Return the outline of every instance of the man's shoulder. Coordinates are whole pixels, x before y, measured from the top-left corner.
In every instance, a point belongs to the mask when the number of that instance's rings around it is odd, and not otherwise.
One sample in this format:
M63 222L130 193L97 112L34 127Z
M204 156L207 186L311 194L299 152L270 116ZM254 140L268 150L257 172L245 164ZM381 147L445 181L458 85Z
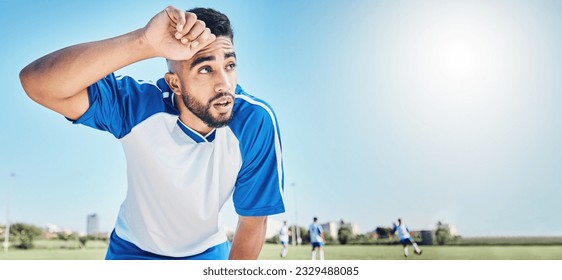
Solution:
M129 133L131 129L155 114L161 112L165 112L178 115L173 105L173 96L163 80L160 80L155 83L145 80L139 80L126 75L116 75L114 72L109 74L88 87L89 108L76 123L80 123L92 127L112 133L116 138L121 138Z
M276 116L272 108L268 103L261 99L247 93L238 85L235 96L236 99L233 111L233 118L230 126L236 134L243 131L246 133L257 133L265 129L278 130L277 125L278 127ZM248 122L255 124L260 124L253 126L246 126Z
M266 101L246 92L238 85L236 89L236 93L235 96L236 100L235 109L239 114L242 113L243 115L252 114L263 114L264 116L268 116L274 117L273 109Z

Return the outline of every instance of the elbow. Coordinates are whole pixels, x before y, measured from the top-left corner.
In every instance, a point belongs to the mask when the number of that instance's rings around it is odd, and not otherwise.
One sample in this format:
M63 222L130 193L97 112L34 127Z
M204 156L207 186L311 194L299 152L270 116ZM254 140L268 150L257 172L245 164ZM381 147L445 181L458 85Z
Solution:
M33 74L31 68L30 70L30 65L28 65L20 71L19 76L20 82L22 86L23 89L27 95L27 96L33 100L38 103L41 103L41 100L45 98L40 94L42 93L39 86L37 84L37 79L33 77Z
M19 78L22 85L22 86L26 92L27 94L27 92L26 88L29 82L29 72L28 67L30 66L25 66L19 73Z
M29 69L29 65L28 65L20 71L19 76L20 82L26 94L32 99L34 99L35 92L33 90L33 80L31 77L30 71Z

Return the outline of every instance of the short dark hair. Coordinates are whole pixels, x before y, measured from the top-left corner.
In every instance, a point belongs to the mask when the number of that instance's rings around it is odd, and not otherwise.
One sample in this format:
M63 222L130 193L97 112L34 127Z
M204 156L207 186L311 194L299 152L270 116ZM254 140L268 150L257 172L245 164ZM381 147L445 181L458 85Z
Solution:
M319 219L316 217L314 217L313 220L315 222Z
M233 44L233 30L229 18L224 14L211 8L199 8L194 8L187 11L195 14L198 20L202 20L210 30L212 34L216 35L217 37L222 36L226 36L230 38Z

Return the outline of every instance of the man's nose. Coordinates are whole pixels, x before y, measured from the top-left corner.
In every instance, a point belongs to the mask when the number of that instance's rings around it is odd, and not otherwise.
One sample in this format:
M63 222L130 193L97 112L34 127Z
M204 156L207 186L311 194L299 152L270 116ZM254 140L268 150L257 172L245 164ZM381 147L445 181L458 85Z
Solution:
M222 71L218 71L216 72L215 83L215 92L231 92L232 87L232 83L230 82L228 74L224 70Z

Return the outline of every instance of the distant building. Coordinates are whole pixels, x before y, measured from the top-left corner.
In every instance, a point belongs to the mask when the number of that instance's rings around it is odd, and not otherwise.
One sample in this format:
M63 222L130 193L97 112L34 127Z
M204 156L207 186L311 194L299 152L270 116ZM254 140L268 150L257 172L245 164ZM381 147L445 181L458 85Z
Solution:
M46 239L49 239L57 237L57 233L62 232L62 230L58 225L52 224L47 224L43 229L43 235L42 237Z
M98 235L99 233L99 217L96 213L87 216L87 235Z
M430 230L422 230L421 232L420 230L421 240L420 244L423 245L434 245L435 236L435 232Z
M62 231L62 230L58 225L52 224L48 224L44 227L44 231L50 233L57 233Z
M333 221L327 223L321 224L322 228L323 228L324 232L328 233L335 239L339 238L338 237L338 232L341 226L342 227L346 227L350 229L353 236L359 234L359 227L357 224L349 223L341 222L343 221L337 222Z
M324 232L330 234L330 236L336 239L337 239L339 226L339 223L335 222L332 221L327 223L321 224L321 226Z

